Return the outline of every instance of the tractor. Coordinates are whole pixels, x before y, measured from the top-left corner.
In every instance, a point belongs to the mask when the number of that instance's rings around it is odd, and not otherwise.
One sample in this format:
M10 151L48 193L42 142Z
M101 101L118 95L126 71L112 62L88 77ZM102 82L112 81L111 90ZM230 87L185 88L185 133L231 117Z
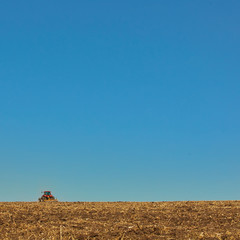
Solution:
M38 199L40 203L41 202L52 201L57 201L57 200L51 193L51 191L44 191L42 196L40 196L42 197Z

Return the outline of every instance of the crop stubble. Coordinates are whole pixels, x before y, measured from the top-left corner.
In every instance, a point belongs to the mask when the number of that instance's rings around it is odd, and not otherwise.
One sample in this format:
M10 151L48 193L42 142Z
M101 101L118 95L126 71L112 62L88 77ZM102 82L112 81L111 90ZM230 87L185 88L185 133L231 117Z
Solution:
M202 201L198 202L190 201L188 202L66 202L50 203L24 202L0 203L0 239L30 239L61 240L70 239L75 240L96 239L119 239L121 240L134 239L206 239L210 240L231 239L240 239L240 201Z

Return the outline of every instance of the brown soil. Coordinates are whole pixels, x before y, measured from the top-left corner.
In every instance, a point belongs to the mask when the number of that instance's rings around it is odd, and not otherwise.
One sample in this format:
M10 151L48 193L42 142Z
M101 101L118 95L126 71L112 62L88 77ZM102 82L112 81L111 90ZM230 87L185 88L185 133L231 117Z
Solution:
M117 239L121 240L134 239L179 239L177 240L186 239L192 240L199 239L217 240L224 239L240 239L240 201L204 201L200 202L112 202L106 203L98 202L94 203L84 202L65 203L67 202L27 203L28 202L9 203L0 203L0 239L27 239L31 240L36 239L54 240L77 239Z

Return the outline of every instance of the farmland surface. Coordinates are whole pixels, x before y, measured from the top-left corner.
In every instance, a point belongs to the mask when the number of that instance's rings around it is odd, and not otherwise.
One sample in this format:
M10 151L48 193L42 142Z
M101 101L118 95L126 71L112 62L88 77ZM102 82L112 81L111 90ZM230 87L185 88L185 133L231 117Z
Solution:
M99 202L72 202L44 203L30 202L0 203L0 239L30 239L61 240L70 239L74 240L97 239L117 239L121 240L134 239L193 239L217 239L240 239L240 201L203 201L201 202L112 202L107 203Z

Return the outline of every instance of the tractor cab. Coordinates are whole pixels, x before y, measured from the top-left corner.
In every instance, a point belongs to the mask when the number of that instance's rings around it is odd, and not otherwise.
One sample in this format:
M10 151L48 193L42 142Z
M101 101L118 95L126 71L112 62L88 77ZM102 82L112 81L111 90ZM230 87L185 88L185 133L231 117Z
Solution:
M44 191L44 195L49 196L51 196L51 192L49 191Z

